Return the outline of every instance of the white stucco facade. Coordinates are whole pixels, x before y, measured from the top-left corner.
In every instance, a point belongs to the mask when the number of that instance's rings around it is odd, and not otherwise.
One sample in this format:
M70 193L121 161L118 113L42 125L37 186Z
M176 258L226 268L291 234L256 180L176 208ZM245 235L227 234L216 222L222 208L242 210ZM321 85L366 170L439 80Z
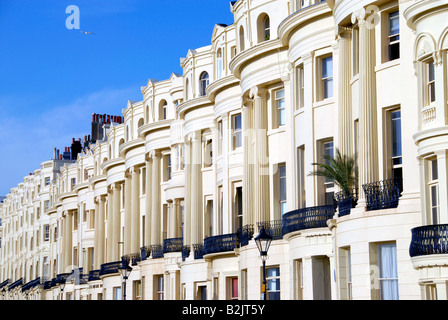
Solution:
M210 44L187 50L180 63L183 71L164 80L149 79L141 89L142 101L129 101L123 109L120 121L112 121L103 139L85 146L73 161L56 159L46 161L8 194L0 207L0 299L36 299L121 300L124 289L118 268L125 262L133 268L126 282L126 298L138 300L194 300L259 299L262 282L261 260L253 238L263 226L273 237L266 262L269 299L308 300L447 299L447 226L448 216L447 133L448 69L448 3L443 0L372 1L336 0L238 0L229 4L235 23L213 27ZM326 155L335 157L337 149L346 156L355 156L358 179L353 192L356 201L345 212L341 200L334 202L341 189L333 182L309 174Z

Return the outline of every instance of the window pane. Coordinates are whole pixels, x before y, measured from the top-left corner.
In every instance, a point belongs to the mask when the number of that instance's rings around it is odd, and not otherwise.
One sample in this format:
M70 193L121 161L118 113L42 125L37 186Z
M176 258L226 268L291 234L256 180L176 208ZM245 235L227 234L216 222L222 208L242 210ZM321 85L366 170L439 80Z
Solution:
M432 180L437 180L438 178L438 170L437 165L438 167L437 160L437 159L433 160L431 162Z
M280 275L280 271L279 268L268 268L267 271L267 277L275 277Z
M283 107L283 109L279 109L278 112L278 118L279 116L278 122L279 126L285 125L286 123L286 111Z
M333 97L333 79L324 79L323 82L323 97L324 99L328 98Z
M381 299L386 300L398 300L398 279L397 264L396 247L395 242L391 244L384 244L378 245L379 272L380 284L381 295Z
M234 127L235 125L234 129L237 130L241 129L241 115L238 115L234 116Z
M389 35L394 35L399 34L399 12L397 11L389 14Z
M401 157L402 155L401 134L401 111L396 111L391 113L391 117L392 149L392 157Z
M429 81L433 81L435 80L435 76L434 65L432 62L428 64L428 79Z
M322 78L332 77L333 75L333 71L332 58L331 56L323 59L322 60Z
M431 185L431 206L433 207L437 207L438 205L438 190L437 185L433 185L432 187Z

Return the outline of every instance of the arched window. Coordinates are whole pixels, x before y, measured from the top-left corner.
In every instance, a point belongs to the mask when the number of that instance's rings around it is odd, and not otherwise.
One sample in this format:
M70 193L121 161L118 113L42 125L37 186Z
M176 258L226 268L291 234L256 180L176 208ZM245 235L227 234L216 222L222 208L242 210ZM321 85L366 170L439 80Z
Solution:
M148 105L146 107L146 123L149 123L150 109Z
M244 30L243 26L240 26L239 33L239 46L240 52L244 50L245 50L245 41Z
M185 90L185 100L186 102L189 98L189 79L186 79Z
M259 16L257 20L258 38L258 43L260 43L267 40L270 40L270 20L268 15L264 13Z
M218 79L222 77L223 66L223 62L222 51L220 47L217 52L217 77Z
M206 89L209 83L209 76L207 72L203 72L200 77L200 96L205 96L206 94Z
M144 123L144 119L142 118L140 118L138 122L138 128L142 126Z
M159 104L159 120L163 120L167 119L167 101L165 100L161 100Z

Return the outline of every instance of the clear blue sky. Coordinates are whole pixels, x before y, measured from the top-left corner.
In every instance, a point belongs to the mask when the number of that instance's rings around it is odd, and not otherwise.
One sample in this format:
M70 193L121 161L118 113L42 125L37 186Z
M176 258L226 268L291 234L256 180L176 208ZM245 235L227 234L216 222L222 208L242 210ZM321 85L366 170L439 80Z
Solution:
M233 24L233 16L230 11L230 0L56 0L0 0L0 196L5 195L27 175L40 167L40 163L52 158L54 146L63 151L65 146L70 146L72 138L81 138L90 133L91 113L120 115L128 100L142 100L140 87L146 84L149 78L161 80L168 79L173 72L182 73L180 58L185 57L188 50L205 46L210 44L214 25L219 23ZM80 30L66 28L66 20L70 15L65 12L68 5L76 5L80 12ZM90 31L95 35L84 35L79 30Z

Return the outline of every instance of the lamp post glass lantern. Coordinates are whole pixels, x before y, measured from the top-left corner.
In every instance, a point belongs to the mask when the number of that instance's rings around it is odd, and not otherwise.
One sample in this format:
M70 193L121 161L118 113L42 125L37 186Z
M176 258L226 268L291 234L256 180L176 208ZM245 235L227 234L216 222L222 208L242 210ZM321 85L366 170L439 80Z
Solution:
M270 234L266 233L264 226L263 225L259 233L254 239L260 253L260 258L262 259L263 269L263 284L261 288L261 300L267 300L266 287L266 261L268 257L268 255L267 254L272 240L272 236Z
M127 264L119 268L119 270L121 274L123 282L123 300L126 300L126 282L128 278L131 271L132 271L132 267L131 267Z

